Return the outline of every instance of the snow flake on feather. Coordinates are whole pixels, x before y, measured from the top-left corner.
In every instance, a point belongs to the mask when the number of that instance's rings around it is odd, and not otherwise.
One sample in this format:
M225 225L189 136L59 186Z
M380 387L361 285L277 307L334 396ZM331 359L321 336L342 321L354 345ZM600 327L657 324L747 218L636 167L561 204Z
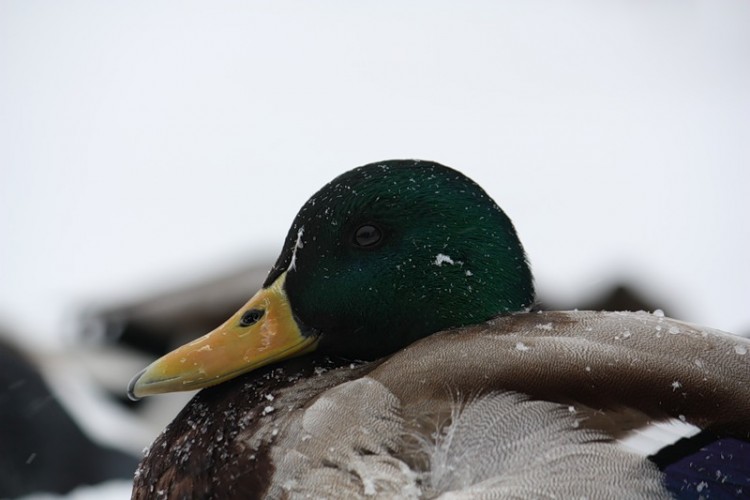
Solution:
M522 342L517 342L515 346L515 349L522 352L527 351L530 349L529 347Z
M440 267L445 263L452 265L454 264L454 261L448 256L444 254L440 253L438 253L435 258L434 265Z
M268 405L263 409L262 414L264 416L269 414L275 411L275 408L272 406Z
M438 253L435 257L435 259L432 263L436 266L440 267L444 264L463 266L464 262L460 260L455 261L449 256L442 253ZM467 276L471 276L472 274L469 270L466 273Z
M296 270L296 262L297 250L303 248L304 244L303 245L302 237L304 233L304 226L299 229L297 234L297 238L292 253L291 261L289 267L289 271Z

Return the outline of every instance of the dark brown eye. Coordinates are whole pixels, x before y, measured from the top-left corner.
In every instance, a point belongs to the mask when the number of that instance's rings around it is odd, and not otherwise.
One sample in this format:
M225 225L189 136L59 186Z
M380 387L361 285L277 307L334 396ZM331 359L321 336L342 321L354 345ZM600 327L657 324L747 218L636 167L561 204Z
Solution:
M242 316L239 323L241 327L246 327L250 326L254 324L261 319L264 314L264 310L258 309L252 309L245 312Z
M364 247L371 247L377 244L381 240L382 236L380 229L373 225L366 224L359 227L356 231L354 237L354 242L357 246Z

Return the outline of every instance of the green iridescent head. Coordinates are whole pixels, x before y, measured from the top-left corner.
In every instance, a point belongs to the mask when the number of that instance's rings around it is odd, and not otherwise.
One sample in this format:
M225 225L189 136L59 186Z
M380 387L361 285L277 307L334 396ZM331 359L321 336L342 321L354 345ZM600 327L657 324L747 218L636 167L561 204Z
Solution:
M342 174L318 191L300 210L287 236L282 253L265 283L270 286L282 272L287 271L285 288L294 314L302 326L321 334L321 349L354 357L371 358L392 352L422 337L444 329L483 322L497 315L527 309L534 300L532 277L523 249L511 221L481 187L459 172L433 162L408 160L393 160L363 166Z

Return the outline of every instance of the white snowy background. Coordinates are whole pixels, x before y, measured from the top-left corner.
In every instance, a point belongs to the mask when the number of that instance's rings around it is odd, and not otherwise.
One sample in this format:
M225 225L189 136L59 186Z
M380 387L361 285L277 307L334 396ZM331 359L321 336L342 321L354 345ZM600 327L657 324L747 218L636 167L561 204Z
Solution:
M25 346L44 351L70 352L76 348L74 318L82 306L134 297L207 276L241 262L274 257L296 212L312 193L337 174L364 163L391 158L426 158L460 169L485 188L513 219L531 259L539 291L547 297L573 303L596 295L613 282L628 280L655 298L667 299L682 319L738 333L750 332L750 12L747 0L577 1L278 1L164 1L144 2L0 0L0 320Z

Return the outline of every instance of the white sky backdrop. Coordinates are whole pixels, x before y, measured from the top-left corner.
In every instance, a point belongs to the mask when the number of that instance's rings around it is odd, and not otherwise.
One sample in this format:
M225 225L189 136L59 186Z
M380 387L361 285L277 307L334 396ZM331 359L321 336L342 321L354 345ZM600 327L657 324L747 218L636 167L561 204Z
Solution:
M737 332L750 331L750 28L750 1L416 1L340 2L174 1L137 2L0 0L0 320L31 340L60 339L64 319L89 302L127 297L206 275L246 259L273 259L296 212L313 191L344 170L377 160L402 157L430 159L458 168L484 186L515 222L533 264L539 290L549 296L573 301L597 292L614 279L630 278L673 305L683 319Z

